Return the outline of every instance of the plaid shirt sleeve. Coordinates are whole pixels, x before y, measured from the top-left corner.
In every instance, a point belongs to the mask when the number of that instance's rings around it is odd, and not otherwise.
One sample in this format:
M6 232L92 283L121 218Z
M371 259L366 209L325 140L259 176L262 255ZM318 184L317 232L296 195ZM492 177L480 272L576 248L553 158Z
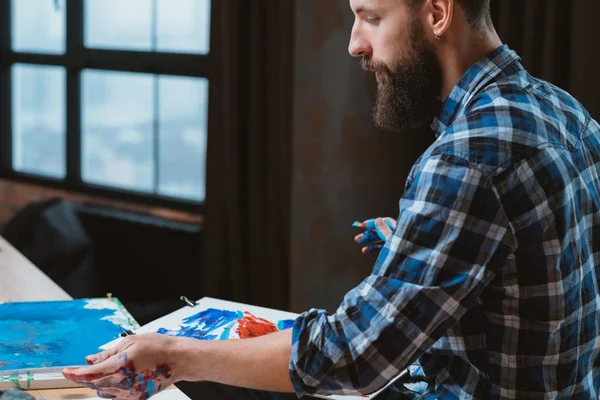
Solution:
M516 246L512 230L494 186L493 178L482 166L474 165L454 155L438 154L420 161L401 201L397 228L384 246L369 277L347 294L336 312L330 315L323 310L310 309L295 321L290 371L291 380L298 395L315 394L368 394L379 390L429 348L472 307Z

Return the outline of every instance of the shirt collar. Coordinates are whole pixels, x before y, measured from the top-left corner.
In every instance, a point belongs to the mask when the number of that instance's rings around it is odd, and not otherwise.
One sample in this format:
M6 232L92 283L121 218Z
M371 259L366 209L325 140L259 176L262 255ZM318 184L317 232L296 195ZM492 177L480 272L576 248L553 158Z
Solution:
M453 89L443 104L441 115L435 118L431 125L436 137L440 136L452 122L460 109L483 87L499 75L504 72L513 64L521 61L520 57L506 45L502 45L487 55L482 59L470 67Z

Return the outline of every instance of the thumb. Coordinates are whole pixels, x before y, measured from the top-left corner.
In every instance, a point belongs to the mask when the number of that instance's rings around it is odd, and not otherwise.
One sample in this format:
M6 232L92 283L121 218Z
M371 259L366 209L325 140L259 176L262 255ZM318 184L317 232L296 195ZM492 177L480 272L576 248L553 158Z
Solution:
M394 219L390 217L385 217L384 219L389 228L393 231L396 227L397 225L397 221Z
M392 234L393 233L385 218L377 218L375 222L375 229L380 239L386 241Z

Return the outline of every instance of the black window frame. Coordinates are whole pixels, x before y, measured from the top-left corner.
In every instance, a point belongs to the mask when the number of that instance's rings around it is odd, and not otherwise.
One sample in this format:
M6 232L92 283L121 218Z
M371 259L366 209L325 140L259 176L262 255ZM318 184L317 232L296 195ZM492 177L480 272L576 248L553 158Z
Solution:
M0 0L0 178L12 181L34 184L80 194L94 196L146 205L163 207L192 212L202 212L203 203L174 197L91 184L83 181L81 174L81 72L85 69L115 71L204 78L208 79L210 92L211 80L209 76L209 66L210 54L202 54L120 50L93 49L84 47L84 0L65 0L66 8L66 52L60 55L50 54L15 52L12 48L11 0ZM65 67L66 73L66 176L63 180L20 172L13 170L12 132L11 69L17 63ZM215 13L215 4L219 0L213 0L211 6L211 26ZM156 150L158 137L155 126L154 138ZM158 172L155 172L155 189L158 181ZM209 129L206 137L210 137Z

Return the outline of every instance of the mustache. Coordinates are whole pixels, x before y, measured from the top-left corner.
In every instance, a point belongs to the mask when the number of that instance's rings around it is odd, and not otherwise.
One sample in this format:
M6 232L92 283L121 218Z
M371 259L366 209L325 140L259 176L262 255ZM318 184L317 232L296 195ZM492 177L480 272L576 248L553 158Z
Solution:
M387 65L382 62L375 61L370 57L363 57L360 63L362 68L366 71L377 72L383 72L387 74L387 75L391 75L392 74L391 70L387 67Z

